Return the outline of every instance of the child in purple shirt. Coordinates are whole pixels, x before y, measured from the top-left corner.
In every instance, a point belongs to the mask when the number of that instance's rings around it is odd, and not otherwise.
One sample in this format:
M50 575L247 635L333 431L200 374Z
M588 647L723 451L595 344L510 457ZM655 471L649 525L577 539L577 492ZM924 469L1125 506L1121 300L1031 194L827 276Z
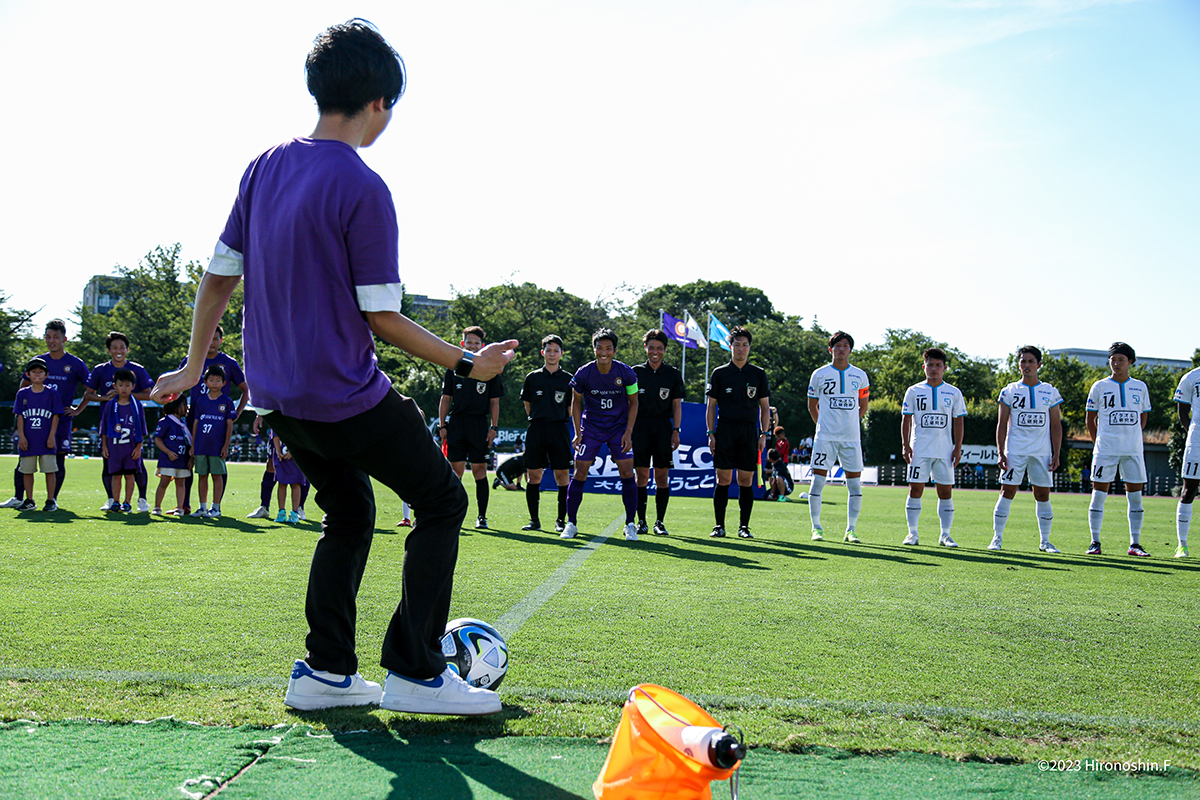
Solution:
M159 452L157 475L161 478L156 492L154 514L161 514L161 504L169 484L174 480L176 487L177 507L169 515L182 516L186 497L185 479L191 474L191 434L185 421L187 414L187 398L182 395L163 405L163 416L159 422L154 435L154 443Z
M45 475L47 498L43 511L56 511L55 490L57 472L56 455L56 430L63 412L63 405L59 394L45 386L49 368L43 359L35 358L26 366L26 378L31 385L18 390L14 403L19 453L18 469L21 475L25 493L23 502L15 507L19 511L37 510L33 497L34 473L40 469Z
M227 468L225 463L232 434L233 422L237 415L233 399L222 391L226 380L225 372L222 366L213 364L206 369L204 381L207 391L194 397L192 409L192 435L195 472L199 479L199 508L190 515L195 517L220 518L220 504L224 493ZM210 511L207 507L209 475L213 481L213 503Z
M300 522L299 513L302 486L307 485L307 480L286 446L278 436L271 433L272 457L279 509L275 522L286 522L294 524ZM289 486L291 494L291 513L285 511L284 504Z
M136 378L129 369L117 369L114 374L114 387L117 393L116 397L105 404L101 413L100 428L102 439L102 456L107 460L114 501L120 498L120 488L123 481L125 488L125 501L118 506L115 501L109 511L130 513L135 476L140 466L142 454L142 444L146 434L144 413L140 402L132 398Z

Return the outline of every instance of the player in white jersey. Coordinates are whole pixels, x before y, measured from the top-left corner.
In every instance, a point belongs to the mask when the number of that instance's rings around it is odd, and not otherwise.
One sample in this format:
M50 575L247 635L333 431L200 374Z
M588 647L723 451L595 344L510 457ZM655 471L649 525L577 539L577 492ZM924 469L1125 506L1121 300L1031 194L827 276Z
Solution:
M997 429L996 433L1002 489L994 513L994 535L988 550L1000 550L1011 503L1028 471L1035 499L1041 551L1051 553L1061 552L1048 540L1054 516L1049 498L1052 481L1050 474L1058 467L1062 435L1059 405L1064 401L1056 388L1038 379L1041 362L1041 350L1028 344L1018 350L1018 365L1023 378L1006 386L1000 393Z
M1140 544L1143 515L1142 493L1146 480L1142 434L1151 406L1148 388L1144 382L1130 377L1129 372L1136 359L1134 348L1123 342L1114 342L1109 349L1110 376L1094 383L1089 392L1086 408L1086 423L1089 434L1095 444L1091 470L1093 490L1089 510L1091 541L1087 554L1098 555L1102 553L1100 535L1103 521L1105 500L1112 482L1119 475L1126 485L1130 539L1128 554L1132 556L1149 556Z
M918 525L925 485L931 478L936 485L940 531L939 544L948 547L958 547L950 535L953 519L952 489L955 481L954 471L961 457L966 409L962 392L944 381L947 357L941 348L929 348L922 353L927 380L909 387L904 396L901 427L903 457L908 464L907 475L909 494L906 504L907 535L903 545L919 545Z
M853 337L841 330L831 336L828 344L833 362L816 370L811 375L808 391L809 414L817 425L811 460L813 479L809 494L809 508L813 540L822 542L821 510L823 489L830 469L837 463L841 464L846 476L848 492L846 542L857 543L861 540L855 535L855 526L860 513L862 500L861 477L863 466L860 437L860 419L867 411L869 400L869 381L866 372L848 363L854 344Z
M1177 532L1179 545L1175 557L1180 558L1188 556L1187 541L1194 500L1200 487L1200 367L1187 373L1181 380L1174 395L1180 422L1188 430L1183 459L1182 470L1183 486L1177 511Z

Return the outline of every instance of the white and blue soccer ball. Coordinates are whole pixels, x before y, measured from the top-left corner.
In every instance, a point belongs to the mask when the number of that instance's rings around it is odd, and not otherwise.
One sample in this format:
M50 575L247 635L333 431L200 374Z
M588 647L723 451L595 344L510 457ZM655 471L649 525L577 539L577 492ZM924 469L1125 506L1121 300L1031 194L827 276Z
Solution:
M496 690L507 672L508 662L508 647L503 637L494 627L483 621L471 618L460 618L449 622L440 643L442 651L447 660L447 665L472 686Z

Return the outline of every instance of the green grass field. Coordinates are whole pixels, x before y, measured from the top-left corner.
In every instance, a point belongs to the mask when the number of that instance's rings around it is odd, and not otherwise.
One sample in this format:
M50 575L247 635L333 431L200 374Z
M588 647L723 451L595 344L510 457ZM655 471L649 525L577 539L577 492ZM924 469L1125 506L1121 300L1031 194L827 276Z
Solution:
M1124 498L1109 498L1104 542L1110 555L1087 558L1087 496L1054 495L1056 556L1038 553L1033 499L1025 492L1015 501L1002 553L989 552L993 492L956 493L955 551L936 547L936 499L926 496L921 548L904 548L904 490L867 487L858 531L862 545L811 542L805 503L756 503L752 540L710 540L711 500L673 498L668 523L672 535L627 544L618 532L619 496L587 495L576 540L519 531L526 519L523 493L493 492L487 533L464 529L452 613L496 622L508 636L511 664L499 719L444 721L438 731L482 736L611 736L627 689L640 682L660 683L695 698L721 721L741 726L752 744L794 753L829 747L864 753L911 752L999 762L1062 758L1155 761L1200 770L1200 563L1175 558L1174 500L1147 498L1143 542L1152 558L1128 558ZM243 517L256 506L261 465L233 465L222 521L102 515L97 461L72 460L58 513L0 511L0 719L47 721L79 718L124 721L164 717L223 725L302 723L338 730L425 731L422 720L376 709L298 715L283 707L282 695L292 660L303 655L305 583L317 522L291 526ZM403 547L398 500L381 492L377 536L360 595L359 650L364 674L375 680L383 628L399 594ZM844 488L826 490L825 529L834 534L845 520ZM8 476L15 460L0 457L0 472ZM590 541L607 531L614 536L597 547Z

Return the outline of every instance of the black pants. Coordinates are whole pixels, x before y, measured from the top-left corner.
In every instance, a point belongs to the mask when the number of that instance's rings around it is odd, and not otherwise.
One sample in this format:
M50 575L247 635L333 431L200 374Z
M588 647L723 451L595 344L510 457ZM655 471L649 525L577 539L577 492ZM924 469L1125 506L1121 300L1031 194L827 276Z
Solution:
M401 597L384 638L381 665L388 669L418 679L429 679L443 672L446 663L439 644L448 618L461 524L467 511L467 493L425 428L423 419L414 401L391 390L376 407L344 421L329 423L295 419L277 412L269 414L268 423L284 442L316 492L315 499L325 514L311 565L306 602L308 664L315 669L348 675L359 671L355 647L356 599L374 533L375 507L371 478L375 478L413 506L416 523L405 542Z

